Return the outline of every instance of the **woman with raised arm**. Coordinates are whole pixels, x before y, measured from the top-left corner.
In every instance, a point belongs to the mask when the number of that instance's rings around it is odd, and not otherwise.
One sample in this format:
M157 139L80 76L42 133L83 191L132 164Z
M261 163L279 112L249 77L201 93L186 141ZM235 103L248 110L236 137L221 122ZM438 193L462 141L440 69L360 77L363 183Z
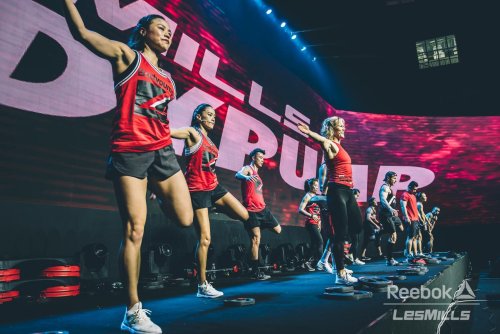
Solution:
M243 221L248 220L249 216L248 212L236 198L218 183L215 166L218 155L218 149L208 136L208 132L213 130L216 118L216 111L209 104L201 104L193 111L191 126L179 129L172 129L172 137L185 140L184 155L186 159L186 170L185 175L191 196L195 219L197 223L196 227L199 233L199 241L197 246L196 255L198 264L199 278L197 297L210 298L216 298L222 296L223 292L217 290L206 280L206 270L208 251L211 240L211 235L209 215L209 209L216 205L231 217Z
M134 333L162 333L161 328L152 322L148 316L150 311L142 308L137 289L141 260L140 253L147 213L146 195L148 187L158 196L165 210L172 213L181 226L191 226L193 217L193 213L187 185L174 153L167 114L168 103L176 97L175 85L169 74L159 68L160 54L166 52L171 45L172 33L166 20L158 15L149 15L139 20L130 37L128 44L106 38L98 33L88 30L72 0L64 0L67 21L74 36L99 56L109 60L113 67L117 105L115 112L111 134L111 151L105 176L113 182L117 201L123 225L123 240L121 250L121 260L127 284L128 304L120 329Z
M322 126L321 135L311 131L306 124L300 123L297 125L299 130L322 145L328 170L328 183L327 202L334 230L333 246L334 258L337 270L336 279L336 283L343 284L351 284L357 282L357 278L353 277L349 272L345 270L344 257L344 242L348 240L350 231L358 233L362 227L362 220L360 211L352 191L353 186L352 177L352 167L350 157L340 143L345 138L345 120L337 116L333 116L324 120Z

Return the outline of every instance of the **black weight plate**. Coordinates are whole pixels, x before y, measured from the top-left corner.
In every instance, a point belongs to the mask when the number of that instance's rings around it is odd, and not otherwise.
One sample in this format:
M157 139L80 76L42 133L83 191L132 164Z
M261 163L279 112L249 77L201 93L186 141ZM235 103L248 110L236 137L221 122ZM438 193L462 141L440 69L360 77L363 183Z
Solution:
M355 291L353 286L341 285L336 285L338 286L329 287L325 288L325 292L330 293L342 293Z
M379 287L371 286L362 285L361 287L362 289L374 292L387 292L388 290L388 286Z
M357 300L367 298L371 298L373 295L373 293L369 291L354 290L353 292L339 293L329 293L325 292L323 295L324 297L332 299L347 300Z
M224 301L224 305L229 306L245 306L254 305L255 303L255 299L253 298L239 297L241 298L225 299Z
M373 277L359 277L358 281L362 284L367 286L380 287L385 287L389 285L392 285L393 282L384 278L375 276Z

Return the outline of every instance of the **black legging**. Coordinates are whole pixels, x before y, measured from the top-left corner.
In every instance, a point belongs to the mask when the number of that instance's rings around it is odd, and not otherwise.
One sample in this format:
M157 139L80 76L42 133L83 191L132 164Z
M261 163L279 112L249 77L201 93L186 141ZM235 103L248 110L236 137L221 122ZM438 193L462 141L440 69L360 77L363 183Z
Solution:
M356 233L349 231L351 243L350 252L350 254L352 254L354 260L358 258L359 248L359 247L361 243L361 234L360 232Z
M330 182L328 185L327 201L329 212L330 212L334 229L333 247L333 252L337 270L339 271L344 269L344 242L349 239L349 233L359 233L362 228L362 217L355 198L350 187Z
M323 248L323 239L320 230L318 229L318 225L306 223L306 227L309 232L311 237L312 251L312 256L315 262L322 258Z

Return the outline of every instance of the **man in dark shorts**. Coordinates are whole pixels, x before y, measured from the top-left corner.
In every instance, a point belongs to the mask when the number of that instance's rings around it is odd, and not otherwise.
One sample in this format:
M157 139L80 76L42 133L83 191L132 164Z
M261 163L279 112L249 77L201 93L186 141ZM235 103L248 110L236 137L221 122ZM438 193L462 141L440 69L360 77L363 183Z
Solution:
M411 181L408 186L408 190L404 192L401 197L400 202L402 213L404 223L407 231L406 249L407 261L410 263L414 263L422 260L414 258L417 253L417 236L419 232L419 218L417 206L416 194L418 187L418 183L414 181Z
M380 203L379 220L383 228L383 233L389 234L389 238L387 240L387 265L398 265L399 263L393 258L393 248L397 240L397 229L403 230L402 224L398 217L398 212L396 209L396 197L391 188L397 181L397 175L394 171L389 171L385 174L384 183L381 187L379 193Z
M265 280L271 277L265 274L258 269L259 265L259 248L261 236L261 229L266 228L272 229L277 234L281 233L281 227L276 219L266 206L262 192L263 184L258 172L259 168L263 168L265 152L263 149L257 148L248 154L252 160L250 165L243 166L241 170L236 173L235 177L241 181L241 185L243 204L248 211L249 215L249 219L245 223L245 227L251 239L251 263L253 279Z
M366 250L369 244L369 243L373 241L380 257L382 257L382 252L380 244L381 233L381 226L377 218L377 203L375 197L371 197L368 201L368 206L365 213L364 232L364 240L361 255L361 261L367 261L371 259L365 256Z

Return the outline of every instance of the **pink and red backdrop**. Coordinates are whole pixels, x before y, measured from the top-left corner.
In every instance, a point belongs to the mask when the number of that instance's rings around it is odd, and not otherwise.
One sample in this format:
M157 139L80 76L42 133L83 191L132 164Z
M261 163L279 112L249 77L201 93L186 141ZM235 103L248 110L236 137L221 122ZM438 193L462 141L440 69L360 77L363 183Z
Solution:
M296 212L303 193L302 186L305 179L315 176L321 157L320 147L297 132L295 124L301 119L318 132L322 119L335 114L346 119L347 131L343 144L353 159L356 187L360 189L362 202L377 192L386 171L395 169L401 177L396 189L402 189L411 179L419 182L429 197L426 212L436 205L442 207L442 224L498 223L499 152L497 143L500 126L500 117L418 117L371 114L367 112L338 110L327 103L302 81L263 51L247 49L221 10L210 2L184 1L143 1L94 0L77 4L89 27L110 38L125 41L130 29L141 16L151 13L165 15L174 33L173 45L163 59L177 86L178 99L169 105L169 116L173 127L188 126L192 111L197 104L207 101L217 109L217 126L211 136L220 148L220 158L217 164L220 182L239 198L240 187L233 174L249 159L245 154L258 145L267 151L266 165L262 172L265 200L283 225L299 225L303 222ZM110 65L86 49L71 36L60 9L51 1L18 0L1 2L0 59L0 130L1 161L0 200L5 203L42 204L56 208L61 206L103 210L116 210L111 184L103 178L108 148L107 143L115 101ZM183 143L175 142L176 150L179 154Z

